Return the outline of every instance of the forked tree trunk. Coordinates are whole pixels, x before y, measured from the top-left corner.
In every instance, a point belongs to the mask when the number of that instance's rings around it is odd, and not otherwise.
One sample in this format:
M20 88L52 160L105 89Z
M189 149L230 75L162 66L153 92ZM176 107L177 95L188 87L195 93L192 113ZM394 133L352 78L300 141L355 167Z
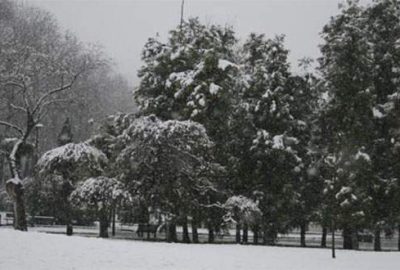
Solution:
M184 216L182 223L183 231L183 242L185 243L189 243L191 242L190 239L189 235L188 226L187 216Z
M199 243L198 233L198 229L197 226L198 226L196 217L194 216L193 216L191 224L192 226L192 235L193 243Z
M25 140L19 139L14 145L9 157L10 169L11 174L12 178L6 182L6 188L8 195L12 198L14 207L14 227L16 230L27 231L27 226L25 209L24 200L24 188L20 176L18 167L19 165L19 160L18 153L22 144Z
M322 229L321 245L322 248L326 248L327 246L326 239L327 241L327 235L328 231L326 227L324 226Z
M300 243L301 247L306 247L306 227L307 227L305 222L303 222L300 226Z
M374 251L379 251L383 250L381 248L381 230L380 228L376 228L374 232Z

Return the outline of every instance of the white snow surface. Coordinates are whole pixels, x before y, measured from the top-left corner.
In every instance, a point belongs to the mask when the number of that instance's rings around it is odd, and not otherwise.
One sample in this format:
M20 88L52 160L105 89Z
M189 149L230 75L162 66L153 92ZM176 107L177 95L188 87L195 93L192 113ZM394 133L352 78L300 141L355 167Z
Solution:
M0 237L3 248L0 254L0 269L15 270L67 270L75 269L82 270L101 270L105 269L120 270L130 269L141 270L198 270L202 269L235 270L243 269L262 270L268 269L275 270L322 270L351 270L385 270L398 269L400 262L400 257L397 252L376 252L349 251L337 250L337 259L333 260L329 249L288 248L278 247L232 245L216 245L204 244L196 245L117 240L110 240L82 237L46 234L34 232L20 232L7 229L0 229Z

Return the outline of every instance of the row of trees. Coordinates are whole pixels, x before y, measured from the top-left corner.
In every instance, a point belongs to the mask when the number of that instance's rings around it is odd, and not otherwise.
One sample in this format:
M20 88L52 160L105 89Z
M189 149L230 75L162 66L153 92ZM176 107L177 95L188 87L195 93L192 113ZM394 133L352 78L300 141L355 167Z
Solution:
M143 212L146 223L150 212L163 214L169 241L176 241L176 224L182 225L184 242L198 242L197 227L202 223L209 229L209 242L214 241L214 235L225 222L236 223L238 242L247 242L248 229L254 231L254 243L276 244L278 233L285 233L295 227L301 228L301 244L305 246L305 234L308 224L315 222L323 226L322 246L326 245L326 232L342 229L344 238L344 248L357 248L357 232L363 229L373 230L375 234L375 249L379 251L381 230L399 225L400 211L399 161L400 132L399 121L400 23L399 2L392 0L380 0L367 7L360 6L357 1L349 1L324 28L318 72L310 72L311 60L301 60L302 74L292 74L282 35L269 40L262 35L251 34L244 43L239 43L232 28L215 25L205 26L196 19L190 19L171 32L166 42L150 38L143 51L143 67L139 70L140 84L134 94L139 107L139 114L120 114L109 116L100 129L87 142L76 144L70 143L45 153L37 164L38 174L34 181L36 189L58 191L52 198L60 200L66 222L70 222L72 211L79 206L97 215L101 223L101 235L106 236L111 212ZM21 178L17 172L22 154L20 146L28 142L29 134L10 141L12 147L8 153L13 179L7 182L22 191ZM56 100L49 91L27 102L35 108ZM16 134L27 130L3 121ZM34 111L21 103L11 103L11 107L22 107L30 114ZM41 195L33 197L49 202L48 192ZM16 196L16 205L22 207L22 196ZM39 123L34 114L32 120L33 127ZM192 225L192 239L188 232L188 223ZM22 103L26 99L22 90Z
M382 230L399 225L399 124L399 23L400 17L398 1L380 0L367 7L360 6L358 1L348 1L341 9L341 13L330 21L324 28L318 72L314 74L308 70L310 60L302 60L303 74L291 74L287 57L288 51L284 48L282 35L268 40L262 35L251 34L243 45L239 44L231 27L204 26L195 19L189 20L170 33L167 43L150 38L143 52L144 65L139 72L141 82L134 95L143 115L154 114L164 120L191 120L203 124L215 145L215 160L226 169L225 181L221 183L225 194L242 195L257 201L262 214L261 220L253 229L256 235L261 231L265 243L275 244L278 233L283 233L294 227L300 227L304 246L306 226L312 221L321 223L324 228L342 229L345 248L357 248L357 231L364 229L373 230L375 235L375 250L381 250L380 237ZM324 240L328 230L324 229Z

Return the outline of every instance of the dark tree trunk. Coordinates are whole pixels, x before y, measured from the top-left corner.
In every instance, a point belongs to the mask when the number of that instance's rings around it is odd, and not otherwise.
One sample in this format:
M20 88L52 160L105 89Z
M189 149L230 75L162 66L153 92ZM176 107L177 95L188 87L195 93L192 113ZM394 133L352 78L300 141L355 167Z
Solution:
M335 232L336 228L335 227L335 223L333 219L332 218L331 229L332 236L331 234L332 240L331 239L332 243L332 248L331 246L332 252L332 258L336 259L336 245Z
M112 236L115 236L116 228L115 229L116 221L116 215L115 206L112 211Z
M300 225L300 243L301 247L306 247L306 228L307 226L305 222Z
M262 226L262 232L263 244L266 245L268 244L268 228L265 224L265 222Z
M400 223L398 226L397 224L398 236L398 240L397 244L398 248L397 246L399 252L400 250Z
M354 229L352 231L352 245L353 249L358 250L359 248L358 233L358 231Z
M253 228L253 244L257 245L258 244L259 230L258 226L256 224Z
M73 235L73 228L72 224L67 224L66 227L66 235L69 236Z
M14 191L16 195L14 200L14 214L15 212L14 219L14 225L16 230L27 231L27 226L25 209L24 200L23 194L24 192L22 184L14 187Z
M349 250L353 249L352 232L352 230L347 226L346 225L343 229L343 249L345 249Z
M5 159L3 155L1 153L0 155L0 186L3 186L4 176L4 167ZM0 142L2 140L1 136L0 138Z
M326 248L327 246L327 235L328 231L326 227L324 226L322 229L321 245L322 248Z
M189 243L191 242L190 239L189 235L188 226L187 216L184 216L182 223L183 231L183 242L185 243Z
M244 244L247 244L248 242L248 225L246 224L244 224L243 229L243 240L242 240Z
M277 237L277 233L275 229L274 228L271 228L267 229L264 235L264 240L265 244L270 245L272 246L276 244Z
M177 238L176 225L174 222L172 222L168 224L167 229L167 241L170 242L177 242Z
M198 233L197 226L198 226L196 217L194 216L193 216L191 224L192 226L192 235L193 243L199 243Z
M376 228L374 232L374 249L375 251L379 251L383 250L381 248L381 230L380 228Z
M241 226L238 222L236 225L236 243L241 243Z
M213 226L209 225L208 232L209 230L208 237L208 242L210 243L214 243L215 238L214 234L214 230Z
M109 221L107 213L100 213L100 228L99 237L103 238L107 238L109 237L108 233Z

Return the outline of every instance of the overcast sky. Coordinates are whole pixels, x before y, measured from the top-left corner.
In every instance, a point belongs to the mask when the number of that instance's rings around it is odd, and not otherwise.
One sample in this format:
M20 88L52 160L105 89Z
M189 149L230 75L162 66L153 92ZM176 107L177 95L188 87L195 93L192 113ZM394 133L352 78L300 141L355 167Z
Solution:
M31 2L48 10L55 15L62 27L72 31L83 41L102 44L107 54L113 58L119 71L127 77L133 84L137 82L136 73L141 64L140 55L144 44L148 38L154 36L158 33L165 38L167 33L179 23L181 0L23 0L27 2ZM332 15L338 14L338 4L345 0L213 0L185 0L185 17L199 17L202 22L209 23L228 24L233 26L239 38L243 39L251 32L264 33L269 37L279 34L286 34L286 45L290 52L289 59L295 71L298 59L305 57L318 57L320 40L319 34ZM369 2L369 0L364 0L360 2Z

